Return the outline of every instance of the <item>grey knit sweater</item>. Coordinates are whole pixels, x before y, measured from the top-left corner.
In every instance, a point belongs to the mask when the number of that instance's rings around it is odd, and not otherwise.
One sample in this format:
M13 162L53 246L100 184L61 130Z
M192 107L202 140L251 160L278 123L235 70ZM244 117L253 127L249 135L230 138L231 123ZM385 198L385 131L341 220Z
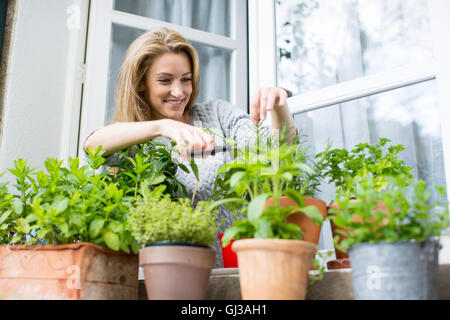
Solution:
M215 145L224 145L225 143L220 137L222 136L228 139L235 139L238 147L244 147L251 141L250 139L254 136L255 128L250 119L250 116L241 109L231 103L221 100L215 100L202 103L197 103L192 106L189 124L197 127L208 128L218 135L215 139ZM194 158L199 170L199 183L194 202L208 200L213 194L213 190L217 172L220 167L226 163L232 161L232 155L228 153L219 153L214 156L210 156L205 159L199 158ZM187 173L182 170L178 170L176 174L178 181L185 185L189 195L191 198L197 181L193 172ZM219 228L219 234L231 225L234 220L234 214L226 209L220 205L217 222L225 221ZM216 251L216 267L222 267L222 256L220 242L217 238L216 242L213 246ZM106 165L120 162L117 153L107 157ZM168 143L170 140L164 137L157 137L152 140L159 142ZM262 126L263 136L267 136L270 132L270 128L266 126ZM175 159L189 167L187 163L177 154L173 154Z

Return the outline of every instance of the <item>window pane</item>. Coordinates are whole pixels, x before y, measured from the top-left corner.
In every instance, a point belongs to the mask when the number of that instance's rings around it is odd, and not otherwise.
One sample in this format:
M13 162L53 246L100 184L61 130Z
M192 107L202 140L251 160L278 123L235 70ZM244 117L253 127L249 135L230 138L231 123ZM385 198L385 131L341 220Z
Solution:
M200 62L200 91L197 100L199 102L216 99L230 100L230 71L231 51L216 48L192 42L198 53ZM112 42L111 46L108 91L108 101L107 110L105 116L105 124L109 124L112 119L115 109L114 91L117 77L128 47L137 37L144 33L144 31L128 27L113 24L112 31Z
M188 27L225 36L230 36L230 0L132 0L116 0L115 5L115 10L123 11L129 13Z
M413 168L413 174L416 178L423 179L429 185L445 185L445 178L440 116L437 100L436 84L434 80L348 102L314 111L298 114L294 116L297 128L305 135L305 141L312 146L311 152L319 152L323 150L329 138L332 143L332 148L345 148L350 151L357 143L364 142L376 144L381 136L392 141L388 144L403 144L406 149L400 153L399 158L405 161L407 165ZM327 185L323 185L320 198L329 203L334 196L334 189ZM437 198L437 192L431 196Z
M336 0L330 1L308 0L278 0L276 8L278 56L278 85L289 89L298 94L383 71L432 58L431 34L428 13L427 0Z

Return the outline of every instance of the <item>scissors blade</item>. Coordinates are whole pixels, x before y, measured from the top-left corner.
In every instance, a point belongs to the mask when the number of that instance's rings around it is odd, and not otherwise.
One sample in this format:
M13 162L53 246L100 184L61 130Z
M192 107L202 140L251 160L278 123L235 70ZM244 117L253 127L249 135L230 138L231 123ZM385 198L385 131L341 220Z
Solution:
M205 156L214 155L217 153L222 152L233 151L239 149L236 147L222 145L224 146L215 146L214 149L208 150L192 151L188 154L192 157L199 156Z

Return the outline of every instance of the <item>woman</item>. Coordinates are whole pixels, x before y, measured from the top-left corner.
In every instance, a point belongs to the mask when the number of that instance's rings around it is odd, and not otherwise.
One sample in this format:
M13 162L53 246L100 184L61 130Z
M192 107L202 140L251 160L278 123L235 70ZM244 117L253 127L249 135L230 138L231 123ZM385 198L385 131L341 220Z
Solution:
M217 100L200 103L195 103L199 90L199 63L196 51L192 45L178 33L168 29L163 28L145 33L135 40L128 49L117 80L116 93L117 110L112 124L96 130L87 137L84 144L84 149L101 147L106 151L105 156L112 155L124 148L138 144L150 139L165 141L174 140L184 161L188 161L188 151L210 150L216 145L224 144L220 137L234 138L241 147L248 142L254 128L261 120L265 120L267 111L271 111L272 121L272 129L280 129L284 124L296 131L293 118L287 106L287 92L280 88L262 88L258 90L251 103L251 117L239 108L225 101ZM217 170L226 160L224 153L198 161L200 180L195 200L208 200L211 196ZM197 181L194 176L179 170L176 178L185 185L188 193L192 194ZM228 227L232 221L232 214L221 208L220 215L226 222L221 229ZM216 243L218 267L222 264L220 244ZM219 137L215 139L201 128L208 128ZM105 162L110 164L118 160L111 156Z

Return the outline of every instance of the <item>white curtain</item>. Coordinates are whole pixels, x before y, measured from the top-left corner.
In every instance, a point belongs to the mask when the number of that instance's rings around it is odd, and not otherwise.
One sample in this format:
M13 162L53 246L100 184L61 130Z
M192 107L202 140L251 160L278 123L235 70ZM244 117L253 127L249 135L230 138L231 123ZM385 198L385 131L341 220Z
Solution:
M230 0L116 0L115 9L126 12L143 16L216 34L229 36L230 24ZM230 100L230 67L231 51L216 48L196 43L192 43L198 52L200 63L200 90L198 100L199 102L216 99ZM109 123L115 110L114 95L115 82L127 48L131 42L145 31L121 26L113 25L109 86L109 93L108 110L105 116L105 123Z

